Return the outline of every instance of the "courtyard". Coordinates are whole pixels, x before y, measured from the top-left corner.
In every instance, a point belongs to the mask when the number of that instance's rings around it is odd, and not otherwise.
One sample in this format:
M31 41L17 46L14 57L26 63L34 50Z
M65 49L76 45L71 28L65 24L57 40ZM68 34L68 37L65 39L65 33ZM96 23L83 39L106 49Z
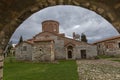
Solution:
M11 58L7 58L4 63L5 64L4 69L4 80L120 80L120 58L112 58L106 59L88 60L76 60L78 61L72 60L66 60L68 61L62 60L58 61L53 63L43 62L38 63L30 62L15 61L15 60Z
M78 68L79 80L120 80L120 59L102 59L98 60L80 60L76 61L78 65Z

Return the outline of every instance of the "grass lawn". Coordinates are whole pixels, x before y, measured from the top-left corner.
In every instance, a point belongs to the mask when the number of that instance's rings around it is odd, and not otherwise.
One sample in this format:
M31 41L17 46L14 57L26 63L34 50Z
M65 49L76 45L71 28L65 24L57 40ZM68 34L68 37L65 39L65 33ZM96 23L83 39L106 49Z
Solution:
M104 55L99 55L97 56L101 59L113 58L116 58L114 56Z
M15 62L17 61L12 62L7 60L5 60L4 67L4 80L78 80L77 66L76 62L71 60L69 61L59 61L59 63L34 63L30 62L32 63L28 62Z
M114 59L112 61L120 62L120 60Z

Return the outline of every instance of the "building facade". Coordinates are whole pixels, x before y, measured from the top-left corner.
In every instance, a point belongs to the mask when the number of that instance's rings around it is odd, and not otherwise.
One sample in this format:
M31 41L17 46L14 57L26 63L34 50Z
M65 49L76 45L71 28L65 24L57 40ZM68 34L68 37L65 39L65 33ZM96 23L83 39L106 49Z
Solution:
M75 32L73 38L73 39L65 37L65 34L63 33L59 33L59 23L56 21L51 20L47 20L47 21L42 22L42 32L41 32L33 37L33 38L26 41L24 41L20 43L16 46L15 55L17 60L21 60L38 61L51 61L65 59L78 59L95 58L93 57L97 56L97 49L96 45L93 45L89 44L86 42L81 41L77 40L80 37L76 37L75 39Z
M93 44L97 45L98 54L101 55L112 55L120 57L120 36L113 36L115 37L107 38L107 39L96 42Z

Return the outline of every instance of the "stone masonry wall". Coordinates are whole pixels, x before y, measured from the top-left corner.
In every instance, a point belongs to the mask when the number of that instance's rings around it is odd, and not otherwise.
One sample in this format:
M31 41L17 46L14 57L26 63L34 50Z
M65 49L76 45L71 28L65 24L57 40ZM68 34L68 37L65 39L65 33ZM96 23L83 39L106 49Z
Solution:
M43 33L37 36L35 39L40 40L45 40L49 39L47 40L52 39L55 41L55 46L54 44L55 48L54 46L55 50L55 59L65 59L66 58L64 46L64 39L59 40L58 38L60 37L57 36L46 32L44 33ZM47 36L49 37L46 37Z
M23 43L19 45L16 49L15 56L17 60L28 60L28 61L32 60L32 53L33 49L31 45L32 44L25 43ZM26 46L26 50L25 51L23 50L24 46Z
M75 50L76 56L75 54L76 58L77 59L81 59L81 50L86 50L86 58L90 59L88 58L95 58L93 57L97 56L97 46L93 45L80 45L76 47L76 52Z
M3 80L3 58L4 57L0 56L0 80Z
M35 39L39 39L37 40L42 39L40 40L44 39L42 40L49 39L47 40L52 39L55 41L55 59L67 59L68 53L67 55L68 50L67 52L66 49L65 45L69 44L70 43L74 44L75 45L77 46L75 48L74 46L73 55L72 53L73 58L71 59L80 59L81 57L81 55L80 50L85 49L86 50L87 58L89 58L97 55L97 51L96 46L90 45L86 43L78 41L75 41L75 40L63 37L60 37L46 32L44 33L43 33L37 36ZM47 36L49 37L46 37Z
M54 61L54 47L53 42L49 41L51 42L47 42L41 41L43 42L36 42L34 45L34 50L32 56L32 60L35 61L39 62L40 61Z
M101 56L101 54L111 55L115 55L120 56L120 49L119 45L120 41L120 38L116 38L118 39L114 39L105 41L98 43L97 44L98 52Z

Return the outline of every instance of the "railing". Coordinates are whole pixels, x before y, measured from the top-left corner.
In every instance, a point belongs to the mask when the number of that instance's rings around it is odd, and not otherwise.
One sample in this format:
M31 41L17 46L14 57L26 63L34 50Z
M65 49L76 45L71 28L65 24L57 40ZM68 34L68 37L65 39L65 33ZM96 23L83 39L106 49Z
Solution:
M3 58L4 57L0 56L0 80L3 80Z

